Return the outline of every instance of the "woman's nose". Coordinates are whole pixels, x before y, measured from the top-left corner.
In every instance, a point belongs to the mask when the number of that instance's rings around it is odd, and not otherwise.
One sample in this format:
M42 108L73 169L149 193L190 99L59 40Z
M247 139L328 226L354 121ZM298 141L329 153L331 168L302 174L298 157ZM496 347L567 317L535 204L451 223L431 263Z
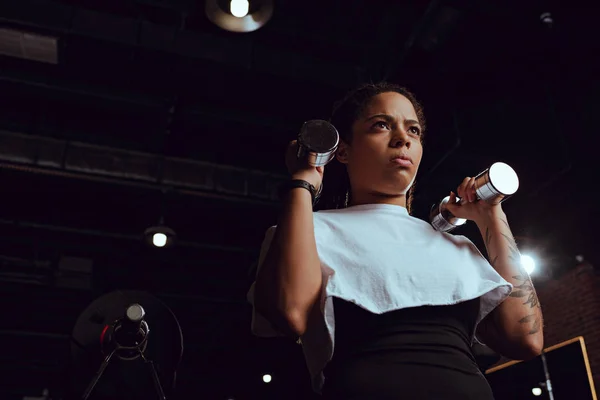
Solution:
M391 147L395 148L402 147L403 147L405 144L408 149L410 146L410 141L408 137L407 133L400 129L394 133L394 135L391 141Z

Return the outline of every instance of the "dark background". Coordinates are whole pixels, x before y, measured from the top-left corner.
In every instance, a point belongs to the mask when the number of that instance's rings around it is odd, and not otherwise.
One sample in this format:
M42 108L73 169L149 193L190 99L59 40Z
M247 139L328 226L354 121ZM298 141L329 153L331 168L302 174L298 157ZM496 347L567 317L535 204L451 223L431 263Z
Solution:
M569 398L581 400L592 400L596 397L590 387L582 343L578 340L571 340L553 347L545 354L546 363L549 373L554 398L558 399ZM495 400L528 400L536 398L532 393L533 388L544 388L539 399L549 399L547 392L543 385L546 381L542 358L538 356L534 359L501 368L487 374L487 378L494 391Z
M504 205L523 252L534 250L539 259L538 284L573 267L579 254L597 265L597 217L593 217L599 193L596 187L600 84L597 10L589 2L527 1L276 1L273 19L256 33L236 34L220 30L204 17L204 2L188 0L22 0L0 2L0 26L59 38L57 65L0 55L0 266L1 327L0 398L40 395L43 387L59 394L59 380L69 354L69 336L79 314L98 296L116 289L142 289L157 295L175 312L184 333L185 353L178 374L179 397L215 399L304 398L311 392L300 348L286 340L263 340L250 336L250 306L244 301L264 231L277 220L276 183L285 178L284 149L306 119L328 118L333 102L358 83L385 79L410 87L424 103L429 124L424 158L418 175L414 215L425 219L432 203L497 160L511 164L520 176L520 191ZM142 242L143 231L161 218L178 234L178 245L169 249L154 249ZM68 276L63 267L70 257L87 260L92 275ZM478 232L470 225L459 230L481 246ZM541 13L552 12L552 28L539 21ZM273 383L264 385L261 374L272 373Z

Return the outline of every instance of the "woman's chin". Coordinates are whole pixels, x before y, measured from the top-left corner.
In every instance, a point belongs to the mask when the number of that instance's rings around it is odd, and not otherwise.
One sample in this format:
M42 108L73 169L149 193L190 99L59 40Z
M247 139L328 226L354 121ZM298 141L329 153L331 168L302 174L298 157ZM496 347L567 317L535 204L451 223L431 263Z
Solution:
M393 178L396 178L392 180L386 185L391 192L402 194L406 194L410 188L414 180L412 175L408 175L402 176L403 175L398 175Z

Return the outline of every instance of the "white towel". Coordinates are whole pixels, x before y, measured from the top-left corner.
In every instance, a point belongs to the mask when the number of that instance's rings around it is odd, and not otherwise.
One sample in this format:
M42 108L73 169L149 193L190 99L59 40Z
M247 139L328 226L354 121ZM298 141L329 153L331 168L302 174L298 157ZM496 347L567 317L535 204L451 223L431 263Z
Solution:
M302 339L302 346L315 391L320 392L324 379L322 372L332 357L334 348L335 321L332 295L354 303L376 314L411 307L430 305L450 305L477 298L481 301L476 325L511 293L512 285L501 277L482 255L475 245L466 237L436 231L425 221L409 216L405 207L383 204L368 204L343 209L314 212L315 235L323 279L319 319L310 322ZM265 318L253 311L252 330L255 335L266 337L280 335ZM267 232L261 250L259 271L277 227L271 227ZM248 293L248 300L253 303L254 283Z

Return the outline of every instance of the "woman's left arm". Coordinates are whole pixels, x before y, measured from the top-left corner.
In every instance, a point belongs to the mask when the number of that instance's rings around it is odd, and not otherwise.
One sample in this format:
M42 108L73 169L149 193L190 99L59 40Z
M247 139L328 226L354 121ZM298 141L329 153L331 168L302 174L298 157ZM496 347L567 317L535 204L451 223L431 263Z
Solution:
M489 215L475 221L484 239L491 264L502 277L513 285L512 291L507 299L494 309L480 331L483 340L489 342L490 347L495 346L500 353L517 359L527 359L539 355L543 347L543 319L540 304L534 287L528 273L523 268L520 262L520 254L507 221L506 216L499 205L492 209Z
M540 354L543 348L543 319L540 304L534 287L528 273L523 269L520 259L520 255L505 214L500 204L491 205L483 201L475 201L474 178L467 178L458 189L459 196L464 197L468 202L461 205L455 204L449 210L457 216L473 220L477 225L483 237L491 265L502 277L514 286L508 298L497 307L481 322L478 334L487 345L502 355L515 359L527 359L532 358ZM456 200L451 197L451 203Z

